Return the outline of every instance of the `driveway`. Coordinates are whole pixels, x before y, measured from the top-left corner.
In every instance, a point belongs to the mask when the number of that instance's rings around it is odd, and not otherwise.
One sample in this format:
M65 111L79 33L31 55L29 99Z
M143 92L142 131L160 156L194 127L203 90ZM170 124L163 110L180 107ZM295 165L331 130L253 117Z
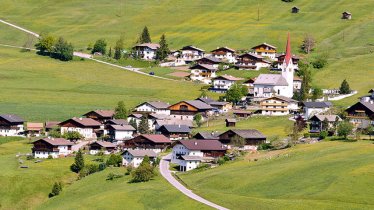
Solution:
M228 209L211 202L195 194L177 181L172 175L170 170L169 169L169 165L171 157L171 154L167 155L168 156L163 157L161 161L159 166L161 175L171 184L177 189L184 194L189 197L197 201L219 210L228 210Z

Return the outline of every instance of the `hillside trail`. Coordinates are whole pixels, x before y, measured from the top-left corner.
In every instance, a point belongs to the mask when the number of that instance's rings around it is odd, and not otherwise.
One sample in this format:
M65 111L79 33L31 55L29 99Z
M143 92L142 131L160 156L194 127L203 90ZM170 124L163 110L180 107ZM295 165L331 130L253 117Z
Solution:
M90 54L79 52L74 52L73 55L80 58L87 59L100 63L114 67L129 71L147 76L160 79L172 81L179 81L179 80L168 78L163 77L155 75L151 75L141 71L140 72L141 68L134 68L126 67L114 64L96 59ZM38 38L40 37L40 35L27 29L11 23L4 20L0 19L0 23L2 23L22 31L26 33L30 34ZM28 49L23 47L1 44L0 46L16 48L24 49ZM29 49L31 50L36 50L34 49Z

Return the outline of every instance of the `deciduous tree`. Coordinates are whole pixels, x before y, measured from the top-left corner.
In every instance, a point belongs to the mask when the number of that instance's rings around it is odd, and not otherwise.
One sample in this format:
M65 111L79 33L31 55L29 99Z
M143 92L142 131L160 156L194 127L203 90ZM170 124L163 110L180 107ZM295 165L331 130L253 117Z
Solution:
M56 41L55 37L51 36L53 35L45 34L41 34L39 38L38 37L38 41L35 45L36 49L43 55L48 52L49 53L53 52L53 48Z
M92 50L92 54L93 54L97 52L101 53L103 55L107 54L106 53L106 49L107 43L104 39L100 39L96 41Z
M347 139L347 136L352 133L353 127L353 126L350 122L344 121L342 122L338 125L338 127L337 131L339 136L341 136L345 139Z
M301 48L305 53L309 54L314 48L316 42L314 38L309 34L306 34L304 37L301 47Z
M226 100L235 104L236 104L241 101L242 98L247 95L248 91L247 87L238 84L234 84L234 86L233 84L229 90L228 89L225 96Z
M124 102L125 101L119 101L116 108L115 107L115 111L114 118L117 119L127 119L128 113L128 111Z

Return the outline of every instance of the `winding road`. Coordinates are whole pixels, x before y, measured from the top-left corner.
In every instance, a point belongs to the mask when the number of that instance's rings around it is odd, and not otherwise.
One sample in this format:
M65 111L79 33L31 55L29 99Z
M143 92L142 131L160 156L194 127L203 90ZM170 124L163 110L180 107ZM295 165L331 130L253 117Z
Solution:
M223 210L228 210L227 208L220 206L205 199L195 194L190 190L184 186L173 177L171 173L172 173L169 169L169 163L171 158L171 154L164 156L160 162L159 168L160 170L161 175L172 185L181 192L187 196L199 202L207 205L216 209Z

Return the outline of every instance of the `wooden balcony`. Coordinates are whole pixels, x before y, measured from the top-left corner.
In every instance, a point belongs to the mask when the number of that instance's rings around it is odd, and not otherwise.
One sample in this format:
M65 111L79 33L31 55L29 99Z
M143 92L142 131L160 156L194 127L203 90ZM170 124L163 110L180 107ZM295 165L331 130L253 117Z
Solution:
M267 108L263 107L261 109L265 111L283 111L287 112L290 111L286 108L269 108L271 107Z
M260 105L263 106L277 106L286 107L289 105L285 103L284 104L278 103L271 103L261 102Z

